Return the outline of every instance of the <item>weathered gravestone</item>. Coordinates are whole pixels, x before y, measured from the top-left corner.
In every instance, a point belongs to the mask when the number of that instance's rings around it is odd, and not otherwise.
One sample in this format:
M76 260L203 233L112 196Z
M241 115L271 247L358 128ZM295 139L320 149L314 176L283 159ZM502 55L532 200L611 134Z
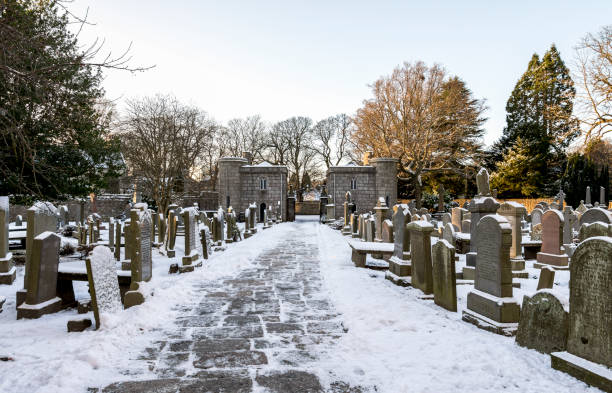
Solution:
M471 201L469 207L471 224L470 222L470 251L466 255L466 265L463 269L463 278L467 280L472 280L475 276L475 269L477 257L476 245L477 245L480 234L477 230L477 225L482 218L486 216L496 214L496 213L500 205L493 197L479 197Z
M332 203L332 199L330 195L329 199L329 203L326 206L326 218L327 222L331 222L335 220L335 205L336 204Z
M606 210L601 208L590 208L580 216L580 225L585 225L583 224L598 222L602 222L606 224L612 224L612 212Z
M551 363L553 368L566 372L583 381L606 391L611 391L612 385L612 311L612 238L606 237L594 237L581 242L574 253L570 267L570 293L569 328L566 352L557 352L551 353Z
M566 206L563 210L564 225L563 228L563 244L566 245L573 243L573 231L575 226L578 219L577 215L573 210L571 206Z
M89 286L89 290L91 297L91 302L97 329L101 326L101 319L106 313L113 314L123 309L121 298L116 268L112 253L106 246L96 246L89 257L86 260L86 264Z
M388 219L387 219L383 221L382 228L382 242L389 243L394 243L394 232L393 223Z
M249 207L249 224L250 232L254 234L255 233L257 232L257 206L255 202L253 202ZM295 219L295 214L292 216L294 216L292 220L287 220L290 221L294 221ZM295 199L294 197L294 201L295 203Z
M166 243L166 250L168 258L174 258L176 254L175 249L177 228L178 224L176 216L174 211L169 211L168 216L168 222L167 226L168 230L168 237Z
M27 244L32 244L35 237L44 232L49 231L54 232L57 230L58 218L59 213L55 206L48 202L37 202L32 207L27 210L26 248L26 265L31 258L31 247Z
M131 257L131 277L133 282L149 281L152 276L152 259L151 238L150 234L151 228L151 215L147 208L145 211L133 209L131 212L130 229L134 245Z
M236 223L236 217L233 211L228 208L228 212L226 216L226 240L225 238L226 243L232 243L235 239L235 237L237 242L238 238L235 233Z
M447 223L443 226L442 231L442 239L446 240L448 243L454 247L455 241L455 234L454 227L451 223Z
M473 290L468 293L467 300L467 310L463 310L463 320L470 322L483 329L500 334L511 336L516 332L517 325L519 318L520 306L513 297L512 274L509 253L512 241L512 230L510 225L504 217L496 214L483 217L480 221L477 228L479 235L476 242L478 259L476 265L475 285Z
M369 242L373 242L374 240L375 232L376 230L375 225L375 221L374 217L370 216L366 221L365 226L366 224L366 228L365 232L366 236L366 241Z
M296 199L294 195L287 197L286 202L287 203L286 210L286 219L289 223L295 221L295 211ZM252 227L253 228L251 229L256 231L256 228Z
M67 225L69 224L68 219L69 213L67 205L63 205L59 207L59 224L62 228Z
M0 284L9 285L13 283L16 277L16 269L13 265L12 254L9 250L9 198L3 195L0 199Z
M544 266L541 270L538 282L537 290L544 289L552 289L554 282L555 270L548 266Z
M433 269L432 271L433 281L434 303L450 311L457 312L456 282L455 263L455 248L447 240L443 239L435 243L432 248L432 254ZM447 223L452 228L452 223Z
M376 230L375 234L374 241L378 242L382 242L382 230L383 222L387 217L389 209L387 205L384 197L380 197L375 208L374 207L375 212L376 222Z
M531 221L532 227L542 222L542 217L544 213L544 211L542 209L538 208L534 208L531 213Z
M352 238L358 238L359 236L359 215L356 213L351 213L350 219L351 235Z
M523 278L528 278L528 273L525 269L525 260L522 254L522 240L521 221L523 216L526 215L526 209L522 204L512 201L501 204L498 210L498 214L506 218L510 225L512 230L512 242L510 250L510 261L512 265L513 275L514 277Z
M533 224L530 235L530 239L533 241L540 241L540 243L542 239L543 227L541 223L535 225L534 226Z
M406 226L410 232L411 266L411 285L416 288L420 289L425 295L431 295L433 291L432 262L431 255L431 233L435 229L431 223L424 221L413 221Z
M204 227L204 228L200 230L200 240L202 247L202 255L204 259L208 259L211 254L212 250L212 243L210 231L208 227Z
M461 226L461 232L466 234L470 234L471 228L471 220L467 219L466 219L462 221Z
M563 228L564 222L562 214L557 210L552 209L545 212L542 218L542 246L541 251L537 253L537 262L533 267L541 267L544 265L551 265L557 268L562 268L567 267L569 259L568 255L560 250L563 242Z
M183 209L182 216L185 227L184 248L185 254L182 259L182 266L178 268L180 272L193 271L193 266L201 266L200 255L197 249L197 226L195 216L195 212L193 208ZM222 228L217 227L217 230L221 230ZM189 266L189 269L184 267Z
M120 221L117 221L115 225L115 231L112 235L115 239L114 256L115 260L120 261L121 257L120 258L121 252L121 248L122 230L122 226ZM110 233L109 236L111 236Z
M158 237L156 247L160 247L164 244L165 238L165 234L167 229L166 226L166 222L163 213L158 213Z
M441 222L442 220L442 226L444 226L448 223L451 223L452 225L452 215L449 213L444 213L443 212Z
M451 221L453 225L456 232L463 232L462 227L462 223L464 219L464 215L468 212L468 210L460 207L456 207L451 210ZM465 233L469 233L469 229L468 231Z
M552 292L536 292L532 297L525 295L523 299L519 324L517 329L516 342L518 345L539 351L539 352L548 354L552 352L563 351L566 349L568 329L568 313L565 309L563 302L556 296Z
M25 298L23 302L18 304L17 311L17 319L26 318L32 319L41 317L42 315L60 311L62 306L62 301L57 295L57 281L59 258L59 250L61 238L53 232L44 232L33 239L31 258L26 266L27 275L24 281Z
M114 228L115 226L115 222L114 218L110 217L109 216L108 229L108 247L112 250L110 251L114 250L115 244L115 232Z
M579 241L581 242L588 238L592 237L601 236L605 236L612 237L612 224L606 224L602 222L595 222L591 224L588 223L584 224L580 227L579 237Z
M410 231L406 229L407 224L411 222L411 214L407 205L405 204L400 204L395 206L395 211L392 217L393 222L394 240L394 251L392 256L389 261L389 271L386 276L389 280L394 281L392 275L403 278L407 278L411 275L410 266Z

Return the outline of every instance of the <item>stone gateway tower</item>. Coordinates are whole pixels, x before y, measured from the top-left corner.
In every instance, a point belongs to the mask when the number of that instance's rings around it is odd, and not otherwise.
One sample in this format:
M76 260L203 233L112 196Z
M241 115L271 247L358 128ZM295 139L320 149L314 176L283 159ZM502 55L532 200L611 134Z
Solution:
M269 208L278 212L282 217L282 221L286 220L287 192L287 178L288 170L286 166L263 163L252 166L252 155L246 151L242 157L226 157L219 159L218 164L219 170L217 184L217 189L219 193L219 205L226 209L230 206L237 212L244 212L254 201L257 206L257 218L261 222L265 210Z
M398 160L394 158L370 158L370 153L365 153L362 165L351 164L342 166L331 166L327 173L327 188L335 203L335 216L340 218L343 214L342 207L346 192L350 191L357 213L364 213L372 210L376 204L379 197L385 198L387 206L393 206L397 200L397 170Z

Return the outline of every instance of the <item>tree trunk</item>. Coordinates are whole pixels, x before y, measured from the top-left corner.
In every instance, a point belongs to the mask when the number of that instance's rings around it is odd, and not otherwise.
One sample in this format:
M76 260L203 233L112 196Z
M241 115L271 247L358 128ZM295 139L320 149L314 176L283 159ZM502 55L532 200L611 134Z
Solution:
M413 178L413 182L415 195L416 208L419 209L422 207L422 186L419 181L419 176L420 175L416 174Z

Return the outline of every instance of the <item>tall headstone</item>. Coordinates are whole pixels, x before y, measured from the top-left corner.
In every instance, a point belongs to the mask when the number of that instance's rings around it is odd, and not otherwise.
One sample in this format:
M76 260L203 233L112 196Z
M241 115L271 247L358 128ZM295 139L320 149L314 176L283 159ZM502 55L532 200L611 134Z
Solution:
M211 248L211 242L212 244L211 238L210 231L208 227L204 227L204 228L200 230L200 240L202 244L202 255L203 259L208 259L212 251Z
M64 226L68 225L68 221L69 213L67 205L63 205L59 207L59 219L60 227L64 227Z
M56 207L49 202L37 202L32 207L27 210L26 249L26 265L31 258L31 248L28 244L32 244L35 237L42 233L47 231L54 232L57 230L58 218L59 213Z
M510 249L512 242L512 229L506 218L496 214L483 217L478 223L477 230L479 235L476 239L477 257L475 283L474 289L467 294L467 309L463 311L463 319L482 328L496 333L510 336L514 334L518 325L520 309L519 305L513 297L512 274L510 260Z
M115 240L115 244L114 253L115 260L120 261L121 257L120 258L121 252L122 227L120 221L117 221L115 226L115 230L114 234L109 234L109 236L114 236Z
M185 228L184 245L184 250L185 254L182 259L182 266L196 265L200 257L197 247L197 230L196 215L193 208L188 208L182 210L182 216ZM221 237L223 236L222 229L221 230ZM220 228L216 227L218 231Z
M451 221L453 225L456 232L462 232L462 223L464 219L464 215L468 212L468 210L460 207L454 207L451 211Z
M132 282L150 281L152 275L152 257L151 238L150 234L151 228L151 215L148 209L142 210L132 209L131 215L130 229L135 246L132 251L131 266L131 272Z
M571 206L567 206L563 208L564 227L563 225L563 244L566 245L573 243L573 239L574 237L573 233L573 229L578 218L576 214Z
M433 281L434 303L450 311L457 312L457 306L456 284L455 261L455 247L453 246L444 239L435 243L432 248L432 258L433 268L432 273ZM448 224L452 228L452 223Z
M92 308L96 324L96 330L100 327L104 314L115 314L123 309L115 264L112 252L106 247L101 245L95 247L92 253L86 260L86 264Z
M513 271L525 271L525 260L522 254L522 240L521 221L523 216L526 215L526 208L521 204L513 201L509 201L499 205L498 214L506 218L510 225L512 230L512 243L510 249L510 263L511 261ZM528 276L526 271L524 279Z
M453 225L450 223L446 223L442 228L442 239L446 240L449 244L454 246L455 242L455 233Z
M432 260L431 255L431 234L435 228L431 223L424 221L413 221L406 226L410 232L411 266L411 285L416 288L420 289L425 295L433 294Z
M470 280L475 278L475 269L477 257L476 245L477 245L480 234L477 230L477 225L482 218L486 216L496 214L496 213L500 205L493 197L479 197L472 200L469 205L470 217L470 251L466 255L466 265L463 270L463 278ZM481 180L481 183L488 184L488 175L485 169L486 176L482 177L487 179L487 181Z
M9 197L5 196L1 196L0 199L0 284L11 285L14 281L16 277L16 269L13 265L12 254L9 250Z
M608 204L605 197L605 187L601 186L600 187L600 194L599 201L600 205L604 205L602 206L607 208Z
M552 209L545 212L542 218L542 244L541 251L537 253L537 267L541 267L543 265L550 265L562 268L567 267L569 259L568 255L561 250L563 243L563 230L564 220L562 214L557 210Z
M395 206L395 210L392 218L393 222L394 240L394 251L392 256L389 260L389 270L385 277L395 282L397 280L393 275L399 278L409 278L411 273L410 252L410 231L406 229L407 224L411 222L412 217L407 204L400 204Z
M540 224L542 221L542 217L544 213L544 211L542 209L538 208L534 208L531 213L531 221L532 227L535 225Z
M392 221L388 219L387 219L383 221L382 228L382 242L387 243L394 243L394 230Z
M608 237L594 237L586 240L579 244L573 255L570 267L569 330L566 352L555 352L551 354L551 364L553 368L566 372L583 381L598 388L609 391L612 386L612 376L610 370L612 363L612 239Z
M286 205L287 212L286 217L287 215L287 222L291 222L295 221L295 209L296 199L294 195L292 195L287 197L287 207Z
M591 208L592 207L591 194L591 190L590 186L587 186L586 189L585 205L587 208Z
M542 353L548 354L552 352L563 351L566 349L568 329L568 313L565 309L562 301L555 294L548 292L537 292L532 297L525 295L523 299L520 318L516 338L516 343L521 346L536 350Z
M366 241L369 242L373 242L374 240L375 233L376 229L375 221L374 217L370 216L366 221L366 229L365 234L366 232Z
M477 174L476 178L478 193L477 197L486 197L491 196L489 181L489 173L485 168L481 168Z
M19 302L20 294L17 294L18 301L17 314L17 319L26 318L32 319L41 317L42 315L60 311L62 306L61 300L57 295L57 281L59 258L60 237L52 232L44 232L33 239L31 257L26 266L27 275L24 282L25 297L23 302Z
M160 247L164 244L166 231L166 222L163 213L158 213L158 233L157 246Z
M168 220L167 224L168 230L168 238L166 244L166 250L168 258L174 258L176 254L175 250L176 236L177 228L178 224L176 216L174 211L170 210L168 214Z
M380 197L375 208L374 207L376 219L376 230L375 237L374 241L382 242L382 226L383 222L387 217L389 209L387 205L384 197Z

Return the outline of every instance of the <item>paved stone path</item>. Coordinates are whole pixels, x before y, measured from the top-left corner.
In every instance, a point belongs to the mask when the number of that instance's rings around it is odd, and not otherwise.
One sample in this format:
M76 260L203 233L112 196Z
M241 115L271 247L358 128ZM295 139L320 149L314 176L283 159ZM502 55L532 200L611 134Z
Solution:
M317 236L312 221L292 225L274 248L262 252L251 268L242 271L234 277L226 277L213 284L207 283L198 288L203 296L194 304L181 306L181 316L176 322L177 328L167 332L167 339L148 349L139 360L146 362L159 379L118 383L104 388L103 392L248 392L254 391L287 392L350 392L357 393L363 390L359 387L352 387L341 381L334 382L329 386L324 386L316 375L309 370L317 369L317 362L344 332L341 318L323 292L317 244L312 240Z

